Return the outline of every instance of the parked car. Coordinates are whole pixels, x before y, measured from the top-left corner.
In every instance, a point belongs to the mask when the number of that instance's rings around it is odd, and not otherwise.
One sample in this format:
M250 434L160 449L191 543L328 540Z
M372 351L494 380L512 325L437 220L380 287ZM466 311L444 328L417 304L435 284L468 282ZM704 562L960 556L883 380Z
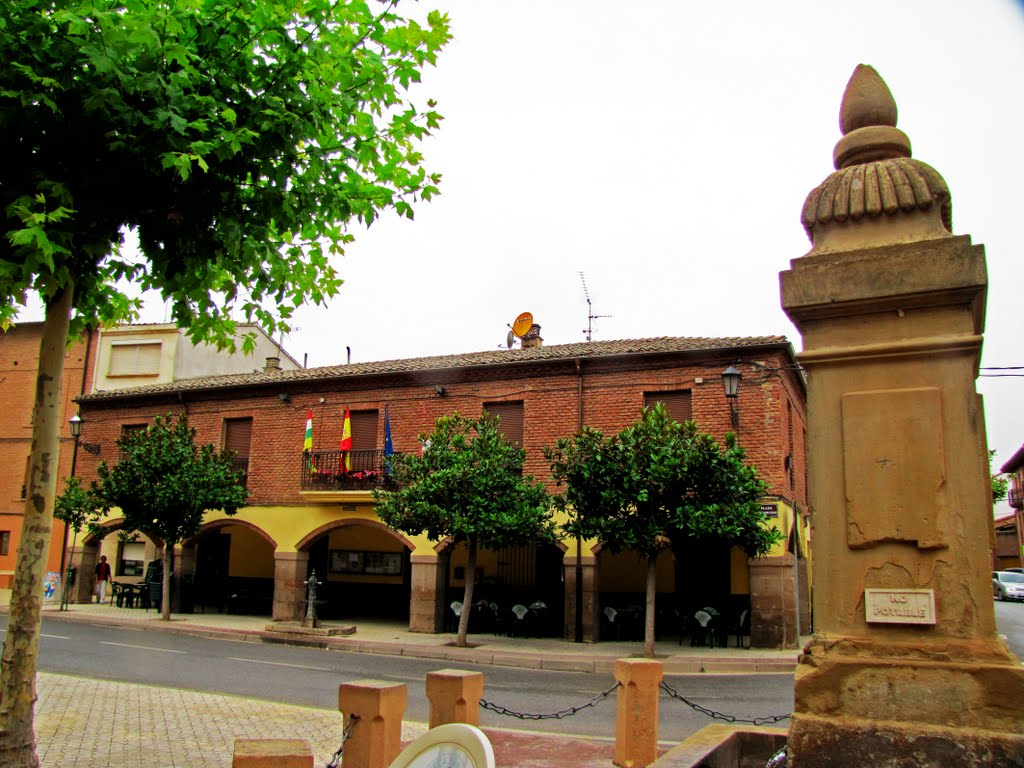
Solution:
M1024 568L1013 567L1011 568L1007 568L1003 569L1004 571L1009 572L1024 573Z
M1024 573L1020 573L1007 571L994 571L992 574L993 595L996 600L1019 600L1024 601Z

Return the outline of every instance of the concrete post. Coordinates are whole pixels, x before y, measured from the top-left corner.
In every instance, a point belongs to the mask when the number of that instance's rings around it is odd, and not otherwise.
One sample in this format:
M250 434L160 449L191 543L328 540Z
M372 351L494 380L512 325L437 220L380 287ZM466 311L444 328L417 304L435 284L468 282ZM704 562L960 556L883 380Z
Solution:
M797 648L799 642L798 623L797 588L795 581L795 558L790 552L780 556L749 559L751 613L750 642L751 648Z
M304 582L307 576L308 560L308 552L296 551L298 552L275 552L274 594L272 616L274 621L297 621L303 619L305 604L305 589Z
M429 718L429 725L431 729L441 725L452 723L463 723L479 726L479 702L483 695L484 681L483 673L451 669L428 672L426 679L426 695L430 703Z
M616 730L615 753L613 763L621 768L643 768L656 760L658 755L658 711L659 685L663 677L663 666L661 662L643 659L618 659L615 665L615 676L620 685L617 695Z
M339 708L347 722L350 717L357 717L349 739L346 743L342 763L343 768L386 768L399 754L401 747L402 718L407 705L407 690L404 684L382 681L363 680L341 684L339 688Z
M444 625L444 606L445 580L449 559L447 554L440 555L410 555L411 573L411 585L409 630L413 632L436 633L443 631Z
M304 740L294 739L235 739L232 768L314 768L314 754L308 742Z

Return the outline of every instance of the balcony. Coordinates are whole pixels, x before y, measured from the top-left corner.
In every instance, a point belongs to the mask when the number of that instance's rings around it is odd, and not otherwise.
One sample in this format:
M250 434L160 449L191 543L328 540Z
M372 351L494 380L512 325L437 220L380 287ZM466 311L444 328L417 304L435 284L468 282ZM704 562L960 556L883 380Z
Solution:
M383 450L357 450L346 452L338 450L315 450L302 453L302 470L300 486L303 491L368 491L376 489L387 490L396 487L392 476L385 471L385 455ZM350 459L350 466L345 470L344 459L347 453Z
M1018 488L1010 488L1008 494L1007 499L1010 506L1015 509L1024 509L1024 492Z
M231 458L232 467L234 470L242 475L242 485L247 487L249 458L235 456Z

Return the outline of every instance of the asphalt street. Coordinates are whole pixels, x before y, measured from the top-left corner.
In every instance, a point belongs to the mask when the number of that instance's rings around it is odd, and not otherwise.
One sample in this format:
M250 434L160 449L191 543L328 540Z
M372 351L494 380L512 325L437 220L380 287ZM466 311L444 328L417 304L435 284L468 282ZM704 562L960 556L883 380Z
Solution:
M426 672L449 666L438 661L179 635L156 631L44 620L40 651L40 669L44 671L107 680L239 695L286 703L300 704L337 711L338 684L366 678L403 682L408 685L409 703L405 719L426 722L429 708L423 691ZM521 713L549 714L581 705L614 684L612 675L490 666L459 665L485 673L485 700ZM748 720L792 711L792 675L710 675L666 676L669 685L696 705ZM481 712L483 726L607 737L614 736L615 703L614 696L565 720L522 720L488 711ZM677 742L713 721L680 701L664 697L660 710L660 739Z

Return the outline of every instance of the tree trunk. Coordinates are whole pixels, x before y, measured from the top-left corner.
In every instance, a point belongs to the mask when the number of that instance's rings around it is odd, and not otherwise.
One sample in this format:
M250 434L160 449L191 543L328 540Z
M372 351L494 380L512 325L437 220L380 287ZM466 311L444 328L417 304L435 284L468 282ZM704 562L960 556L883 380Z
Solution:
M0 765L12 768L38 768L33 723L44 576L47 564L59 467L59 440L62 418L62 380L73 292L69 286L47 302L40 349L33 414L32 444L21 535L10 601L9 616L0 671Z
M162 567L163 575L161 587L161 619L165 621L170 621L170 587L173 545L165 540L162 555Z
M477 543L475 538L471 538L468 543L468 557L466 569L465 586L463 601L463 609L460 617L456 645L464 648L467 644L467 638L470 615L472 607L472 600L475 583L475 577L477 554Z
M647 558L646 598L645 617L645 630L644 657L653 658L655 654L655 612L656 578L657 555Z

